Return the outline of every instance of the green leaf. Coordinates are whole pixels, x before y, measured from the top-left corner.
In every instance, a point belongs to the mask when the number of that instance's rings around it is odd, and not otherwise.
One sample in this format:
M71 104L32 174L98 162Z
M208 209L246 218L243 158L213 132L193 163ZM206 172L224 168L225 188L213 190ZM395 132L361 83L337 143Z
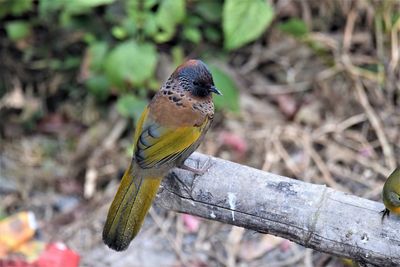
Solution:
M156 17L157 25L161 31L157 33L154 37L156 41L161 43L169 41L173 36L175 32L177 24L181 22L185 17L185 11L186 13L185 4L185 0L163 0L160 4Z
M171 50L171 54L173 63L173 65L177 66L184 62L185 57L185 53L183 47L179 45L176 45L178 46L174 46Z
M304 21L301 20L296 18L291 18L291 19L287 21L280 24L279 27L280 30L293 36L299 38L305 36L307 33L308 35L308 30L307 26Z
M146 17L146 19L143 26L143 30L147 36L151 36L152 37L156 35L159 29L158 30L158 26L153 14L148 14Z
M48 63L48 67L52 69L53 70L62 70L77 69L81 64L81 57L80 57L69 56L64 59L58 59L54 58L49 60Z
M205 36L209 41L214 42L218 42L221 38L221 34L218 30L211 26L206 28L205 27L204 34Z
M103 42L99 41L101 42L96 42L91 44L89 47L89 52L88 50L90 62L89 68L93 71L98 71L102 70L104 66L103 65L108 50L108 46L106 42Z
M183 36L188 40L196 44L198 44L201 40L202 38L201 33L199 29L194 27L185 27L183 32Z
M30 33L30 27L29 23L21 21L13 21L6 24L6 30L8 37L13 41L17 41L26 38Z
M127 37L127 33L123 27L119 26L114 26L111 31L113 36L117 39L121 40L126 38Z
M380 66L380 64L363 64L365 65L361 65L360 68L367 70L374 73L379 73L379 69L383 66Z
M217 109L227 109L233 112L237 113L240 111L239 102L239 91L235 83L229 75L228 75L217 67L209 64L209 68L213 76L213 79L216 87L222 92L223 96L217 96L213 97L215 105Z
M132 19L127 16L127 17L124 18L121 23L121 26L125 31L128 36L134 36L137 32L137 26Z
M222 6L221 2L213 0L207 0L209 1L202 0L197 3L195 8L198 13L206 20L210 22L215 22L213 23L219 22L222 15Z
M157 54L154 45L147 43L137 43L131 40L132 41L127 41L120 44L111 51L107 57L105 63L105 71L112 84L124 89L126 82L127 82L133 85L140 86L147 80L152 77L155 71L157 60Z
M396 21L400 20L400 12L396 12L394 13L393 13L391 18L392 26L393 26L398 22Z
M109 96L110 90L110 86L109 82L105 76L101 75L94 75L96 76L92 76L87 80L86 80L85 84L91 94L93 94L98 100L103 101Z
M83 37L84 38L82 38L85 43L90 45L96 42L96 36L94 34L89 32L90 33L85 33Z
M273 19L274 13L273 8L264 0L225 0L223 8L223 21L224 43L225 49L232 50L238 48L258 38L266 29Z
M78 57L68 56L64 61L62 65L62 69L66 70L71 69L77 69L81 64L81 57Z
M85 13L92 8L103 5L107 5L112 3L116 0L61 0L64 2L64 6L65 10L64 11L70 14L81 14ZM57 1L52 0L56 3Z
M19 16L28 11L32 9L33 0L0 0L0 18L1 18L9 14L16 16Z
M195 15L190 15L192 16L188 16L185 20L185 27L186 25L194 27L199 27L203 25L204 25L204 19L200 17Z
M145 9L150 9L152 8L157 4L158 0L144 0L146 1L142 2Z
M118 99L117 104L117 110L122 116L129 117L136 119L138 119L143 111L147 104L147 101L138 98L134 95L132 94L128 94L123 96L122 96Z
M43 18L49 17L49 13L51 13L62 8L64 5L65 0L60 1L48 0L40 0L38 9L39 11L39 16Z

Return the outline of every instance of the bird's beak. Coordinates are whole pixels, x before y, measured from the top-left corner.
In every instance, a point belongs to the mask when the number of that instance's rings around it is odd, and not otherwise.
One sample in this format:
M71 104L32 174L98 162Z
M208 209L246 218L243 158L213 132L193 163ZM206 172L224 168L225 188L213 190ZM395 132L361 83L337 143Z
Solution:
M210 91L214 93L222 96L223 95L215 86L211 86L210 89Z

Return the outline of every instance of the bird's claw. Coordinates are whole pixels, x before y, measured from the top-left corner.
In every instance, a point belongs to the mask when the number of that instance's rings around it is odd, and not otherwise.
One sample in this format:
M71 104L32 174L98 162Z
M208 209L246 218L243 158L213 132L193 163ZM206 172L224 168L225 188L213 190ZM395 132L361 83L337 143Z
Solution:
M206 162L204 163L203 167L199 168L194 168L184 164L178 168L185 170L193 172L196 175L200 175L200 176L206 173L212 165L211 162L211 158L208 158ZM199 164L199 161L198 162Z
M383 221L386 215L388 218L390 213L389 209L386 208L383 210L379 212L383 214L382 215L381 221L383 222Z

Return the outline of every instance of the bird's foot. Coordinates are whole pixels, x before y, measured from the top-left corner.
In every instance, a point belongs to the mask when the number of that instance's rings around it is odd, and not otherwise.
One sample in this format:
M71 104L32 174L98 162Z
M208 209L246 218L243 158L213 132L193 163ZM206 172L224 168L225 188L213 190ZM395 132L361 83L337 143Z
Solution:
M212 158L208 158L207 160L201 168L196 168L188 166L183 163L182 165L177 168L185 170L192 172L196 175L202 175L207 172L210 167L212 166L211 159ZM183 182L176 174L175 177L182 185L190 197L191 195L191 189L187 186L185 182ZM194 177L192 183L192 184L191 188L195 182L196 178L197 177ZM197 165L199 165L199 161L197 161Z
M208 158L207 160L201 168L195 168L188 166L184 164L182 164L182 166L178 167L181 169L193 172L196 175L200 175L200 176L206 173L212 165L211 162L211 158Z
M388 218L390 213L389 209L385 208L384 210L380 211L380 213L384 213L382 215L381 221L383 222L383 221L386 215Z
M174 174L174 178L176 178L181 185L182 185L188 196L191 196L191 188L188 187L188 185L186 185L186 183L181 180L178 175Z

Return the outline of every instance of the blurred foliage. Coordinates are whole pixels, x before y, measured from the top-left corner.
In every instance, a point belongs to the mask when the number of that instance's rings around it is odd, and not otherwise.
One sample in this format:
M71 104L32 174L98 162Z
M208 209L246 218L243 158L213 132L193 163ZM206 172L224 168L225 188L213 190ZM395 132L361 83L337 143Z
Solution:
M223 97L215 97L214 100L215 105L220 108L225 108L231 111L235 112L239 112L239 107L238 98L239 96L238 89L233 81L228 74L224 72L216 66L210 64L210 70L213 76L216 87L219 88L223 95Z
M293 36L298 38L303 37L307 34L309 33L307 26L304 21L301 20L297 18L292 18L287 21L282 23L280 23L279 28L280 30Z
M249 1L237 0L226 0L223 9L223 28L225 40L225 48L230 50L238 48L251 41L253 41L259 37L266 29L273 19L273 9L266 1L258 0Z
M207 46L215 47L208 56L221 56L225 53L239 48L257 39L264 33L274 17L273 9L265 0L244 1L238 0L65 0L0 0L0 17L6 36L22 55L23 62L35 70L46 70L52 75L57 72L74 72L74 77L80 76L78 83L66 86L64 90L77 90L82 86L101 103L113 96L118 96L117 109L124 116L135 117L143 107L149 91L158 89L160 85L155 76L160 51L170 53L176 65L182 62L185 56L202 45L203 49L197 52L200 56ZM231 77L213 65L212 70L217 85L224 94L224 100L216 100L216 108L225 109L235 112L239 112L238 90ZM70 95L83 95L69 91ZM225 47L225 51L218 48Z
M121 96L118 100L117 105L117 109L120 113L122 115L127 117L131 117L138 118L142 112L145 107L147 103L145 100L139 98L134 95L130 94L128 94Z
M6 24L6 31L9 38L13 41L17 41L25 38L29 35L30 31L30 24L26 22L15 20L17 21L13 21Z

